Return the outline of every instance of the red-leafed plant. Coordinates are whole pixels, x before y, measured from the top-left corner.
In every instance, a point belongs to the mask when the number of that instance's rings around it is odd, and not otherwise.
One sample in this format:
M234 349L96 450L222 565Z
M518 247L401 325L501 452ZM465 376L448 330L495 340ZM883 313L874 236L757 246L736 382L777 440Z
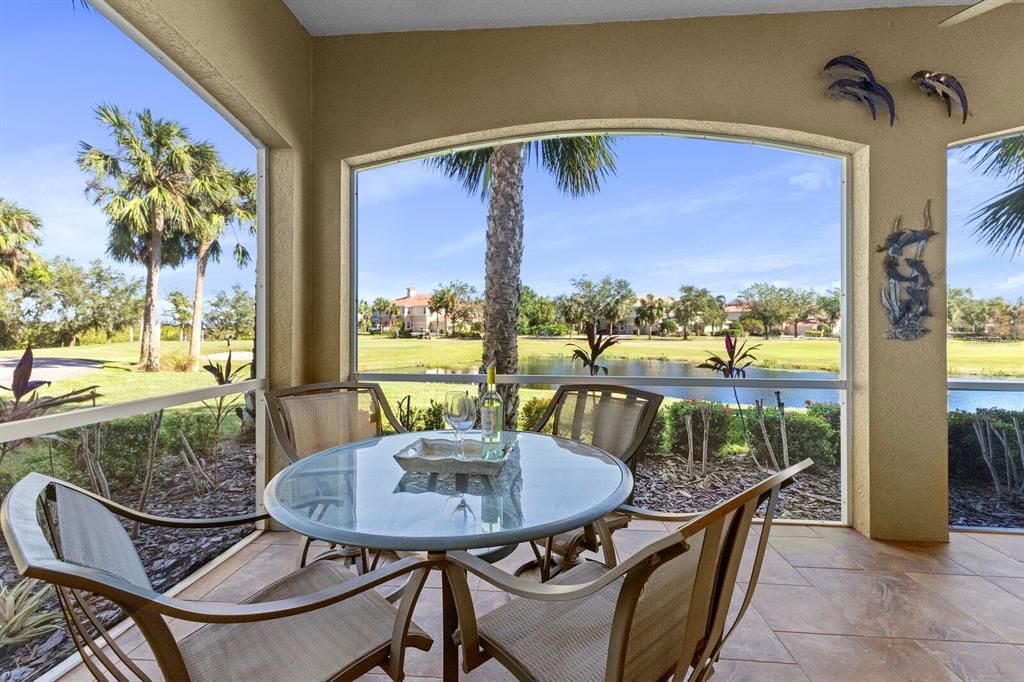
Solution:
M55 409L68 404L95 401L97 386L84 387L56 396L40 396L38 392L40 388L49 385L49 381L31 379L33 364L33 355L31 347L27 347L14 370L10 387L0 385L0 389L8 391L13 395L11 399L0 398L0 423L7 423L41 416ZM11 440L0 444L0 465L8 454L31 438Z
M726 333L724 338L726 353L725 357L710 353L708 358L697 368L709 369L722 375L724 379L741 378L746 378L746 369L756 361L756 357L751 353L759 348L761 344L756 344L747 349L745 340L737 344L730 334ZM734 384L732 388L743 427L743 431L746 439L747 429L744 413ZM754 457L752 451L750 456Z
M588 369L591 376L595 376L602 372L607 376L608 372L607 367L596 364L597 360L603 352L620 341L618 336L597 333L594 323L588 321L585 325L586 336L589 348L585 349L578 344L570 343L566 345L575 349L572 354L573 360L578 360Z

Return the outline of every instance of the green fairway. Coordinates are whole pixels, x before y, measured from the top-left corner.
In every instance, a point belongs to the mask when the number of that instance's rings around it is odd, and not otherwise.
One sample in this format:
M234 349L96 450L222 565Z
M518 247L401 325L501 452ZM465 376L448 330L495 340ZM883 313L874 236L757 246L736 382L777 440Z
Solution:
M191 372L166 371L150 373L133 371L133 364L137 361L138 343L124 343L58 348L34 349L36 358L72 358L93 360L101 364L102 368L55 382L46 392L53 394L96 384L100 395L97 404L110 404L215 385L213 377L205 371ZM437 338L428 340L391 338L382 336L359 336L359 370L365 372L421 372L425 370L471 371L479 366L482 348L481 341ZM949 341L948 363L950 376L1024 377L1024 342L985 342L954 339ZM756 365L762 368L825 371L838 371L840 346L835 339L750 339L748 345L759 343ZM609 350L604 357L615 358L667 360L697 365L711 352L724 353L722 337L648 339L631 337ZM543 339L522 337L519 344L521 362L532 358L569 357L568 338ZM438 401L446 390L443 384L386 384L389 396L396 398L412 393L415 405L426 405L431 397ZM184 356L187 350L186 342L163 341L162 350L165 359ZM227 342L213 341L203 345L203 356L227 352ZM231 347L238 352L252 351L252 341L235 341ZM523 388L524 399L550 392ZM18 357L21 351L1 351L0 358Z
M364 372L417 371L428 369L458 370L463 371L479 366L482 347L480 341L436 338L429 340L391 338L379 336L359 336L359 370ZM1015 377L1024 376L1024 342L986 342L955 339L949 341L949 372L951 376L969 375ZM762 344L755 354L758 359L756 366L773 369L838 371L840 347L836 339L764 339L750 338L747 345ZM677 338L651 339L633 337L625 339L605 353L604 358L659 359L698 364L706 358L709 352L724 354L724 343L722 337L699 337L684 341ZM568 357L567 339L542 339L522 337L519 343L520 359L557 356Z

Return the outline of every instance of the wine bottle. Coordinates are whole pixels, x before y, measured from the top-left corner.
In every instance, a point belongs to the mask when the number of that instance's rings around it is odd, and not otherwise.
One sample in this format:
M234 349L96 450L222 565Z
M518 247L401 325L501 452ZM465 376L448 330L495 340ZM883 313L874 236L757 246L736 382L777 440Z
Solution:
M482 453L484 459L497 459L501 457L502 432L504 419L503 408L503 402L496 389L496 370L493 365L487 368L487 390L480 401L480 410Z

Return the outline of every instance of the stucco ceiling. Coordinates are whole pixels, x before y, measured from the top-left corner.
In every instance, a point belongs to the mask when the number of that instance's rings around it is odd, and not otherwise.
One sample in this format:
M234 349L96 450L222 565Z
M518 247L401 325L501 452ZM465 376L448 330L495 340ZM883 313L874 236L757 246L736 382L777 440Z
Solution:
M840 10L929 5L969 5L972 0L284 0L310 34L319 36L368 33L593 23L713 16Z

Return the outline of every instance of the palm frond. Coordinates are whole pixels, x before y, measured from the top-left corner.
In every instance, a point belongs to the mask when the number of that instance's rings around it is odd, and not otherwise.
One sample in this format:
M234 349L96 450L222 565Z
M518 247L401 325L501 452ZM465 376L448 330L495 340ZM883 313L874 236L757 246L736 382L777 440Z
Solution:
M447 177L459 181L465 191L470 195L478 194L482 200L487 198L490 187L490 158L494 147L482 147L428 157L424 162L427 166L440 171Z
M606 177L616 173L614 146L614 138L604 135L562 137L532 141L524 145L525 161L536 161L553 176L559 190L574 198L580 197L595 193L600 189L601 181Z
M967 158L974 163L975 169L979 169L985 174L997 177L1007 177L1015 182L1014 186L975 210L969 220L975 224L973 234L998 254L1009 252L1011 259L1024 252L1024 135L1015 135L992 140L979 145L967 154Z

